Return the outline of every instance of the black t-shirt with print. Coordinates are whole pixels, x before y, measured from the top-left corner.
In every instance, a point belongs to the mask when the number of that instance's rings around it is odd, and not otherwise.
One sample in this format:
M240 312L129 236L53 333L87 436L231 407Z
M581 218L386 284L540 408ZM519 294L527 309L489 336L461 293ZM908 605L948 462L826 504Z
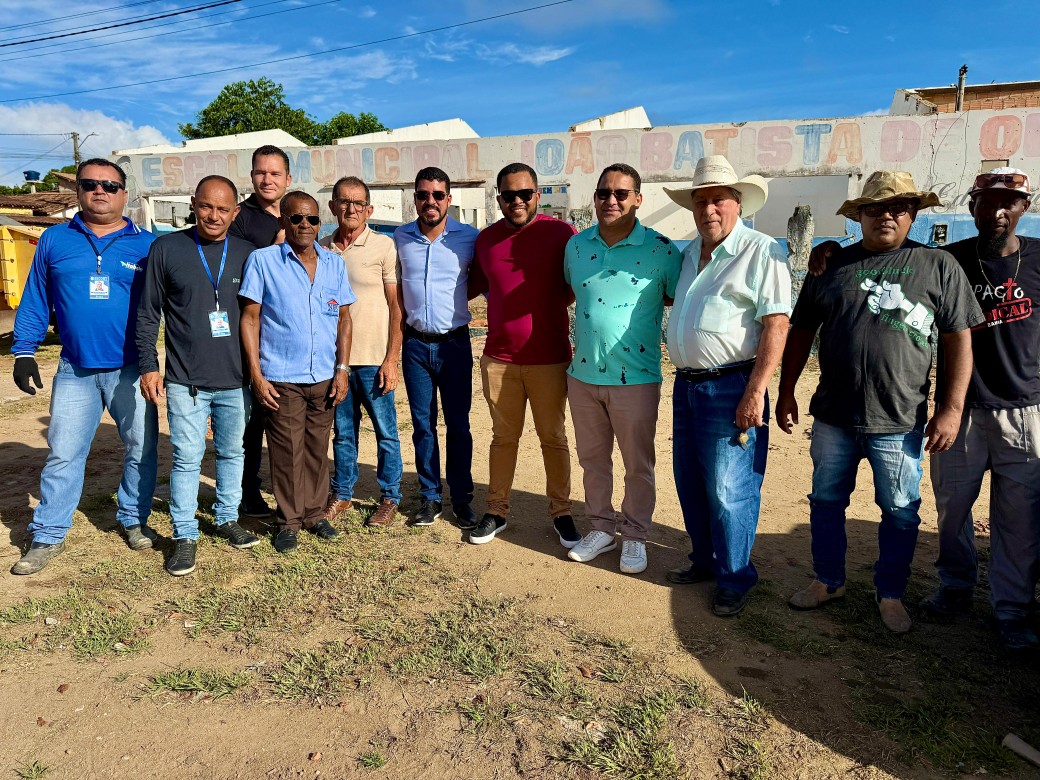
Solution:
M938 334L965 330L983 321L963 271L948 253L907 240L898 250L875 254L864 249L861 242L842 248L828 263L827 269L820 277L807 276L792 316L792 326L814 331L820 328L820 382L810 404L810 414L827 424L870 434L907 432L926 423L932 353Z
M1021 263L1018 252L1007 257L979 257L977 237L950 244L947 249L959 263L985 316L985 322L971 329L974 365L966 402L969 407L996 409L1020 408L1040 404L1040 314L1034 315L1035 303L1040 295L1040 239L1020 236ZM937 381L937 397L941 397L943 382L941 372ZM939 371L943 369L943 353L939 351Z

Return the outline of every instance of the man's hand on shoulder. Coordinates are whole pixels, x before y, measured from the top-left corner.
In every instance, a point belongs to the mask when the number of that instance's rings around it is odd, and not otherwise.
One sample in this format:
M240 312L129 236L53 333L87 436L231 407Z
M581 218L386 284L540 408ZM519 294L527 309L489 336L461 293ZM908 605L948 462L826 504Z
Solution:
M821 276L826 270L829 259L835 255L842 247L837 241L830 240L822 243L812 249L808 261L808 272L813 276Z
M16 385L21 391L30 395L35 395L36 391L30 383L30 379L37 389L42 389L43 385L41 379L37 362L34 357L29 356L16 357L13 372L13 378Z
M158 399L165 396L165 391L160 373L157 371L142 374L140 380L140 389L143 397L149 402L153 404L158 404Z
M776 405L775 412L776 421L779 428L787 434L792 434L794 425L799 423L797 399L792 395L781 395L778 400Z

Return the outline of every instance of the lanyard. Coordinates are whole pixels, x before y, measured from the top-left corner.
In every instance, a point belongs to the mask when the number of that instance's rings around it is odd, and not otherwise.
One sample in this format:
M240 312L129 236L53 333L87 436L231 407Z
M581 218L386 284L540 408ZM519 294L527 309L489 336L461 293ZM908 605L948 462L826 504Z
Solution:
M220 310L219 303L219 283L224 269L228 247L228 237L225 236L222 255L216 281L212 274L202 248L198 233L196 228L193 232L195 243L204 269L214 289L215 294L216 310Z
M84 234L96 256L97 260L97 275L101 273L102 256L103 252L110 248L123 234L121 233L115 237L104 246L104 249L99 251L93 241L89 233L84 233Z

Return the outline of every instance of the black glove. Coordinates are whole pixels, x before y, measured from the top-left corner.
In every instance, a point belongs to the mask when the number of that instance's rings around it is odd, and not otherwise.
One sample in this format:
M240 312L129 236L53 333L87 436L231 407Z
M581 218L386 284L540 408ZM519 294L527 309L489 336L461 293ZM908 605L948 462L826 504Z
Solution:
M32 379L36 387L42 389L43 385L41 379L37 362L34 357L28 356L16 357L13 373L13 378L15 383L20 390L30 395L36 395L36 390L30 385L30 379Z

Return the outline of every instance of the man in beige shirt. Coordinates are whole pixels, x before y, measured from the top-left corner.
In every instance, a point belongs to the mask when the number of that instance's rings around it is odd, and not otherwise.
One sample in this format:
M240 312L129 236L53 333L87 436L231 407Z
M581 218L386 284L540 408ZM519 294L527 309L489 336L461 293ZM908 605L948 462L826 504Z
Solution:
M358 177L345 177L336 182L329 205L338 222L338 229L318 244L342 255L346 265L349 282L358 299L352 307L352 318L366 326L355 330L350 353L349 396L337 408L335 420L334 465L325 517L329 522L352 507L353 490L358 478L358 441L362 407L369 414L377 439L377 481L381 490L380 505L365 523L370 526L389 526L394 522L401 499L401 479L403 470L394 399L403 337L400 292L400 265L393 240L372 230L366 223L373 211L368 186Z

